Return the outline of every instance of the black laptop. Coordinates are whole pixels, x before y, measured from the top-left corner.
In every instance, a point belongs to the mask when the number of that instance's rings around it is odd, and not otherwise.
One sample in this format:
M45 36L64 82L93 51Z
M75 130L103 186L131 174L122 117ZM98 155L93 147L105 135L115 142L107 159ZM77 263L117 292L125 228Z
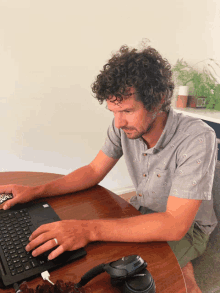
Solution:
M29 241L29 237L33 231L43 224L61 220L59 217L47 202L35 203L32 202L24 204L17 205L8 210L0 210L0 276L4 285L5 286L9 286L15 283L19 283L30 278L36 277L46 270L50 271L58 267L87 255L85 249L83 248L73 251L67 251L56 258L50 261L46 258L52 250L37 257L32 256L31 252L26 252L25 248Z

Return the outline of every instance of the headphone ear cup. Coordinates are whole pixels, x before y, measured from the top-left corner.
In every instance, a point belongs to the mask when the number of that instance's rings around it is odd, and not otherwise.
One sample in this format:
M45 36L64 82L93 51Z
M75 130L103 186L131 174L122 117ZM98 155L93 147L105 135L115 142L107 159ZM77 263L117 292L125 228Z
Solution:
M120 286L124 285L125 279L113 278L111 278L111 285L115 287L120 287Z
M123 288L123 293L154 293L156 292L156 288L155 283L151 275L147 269L144 269L144 270L137 274L125 280L125 282Z

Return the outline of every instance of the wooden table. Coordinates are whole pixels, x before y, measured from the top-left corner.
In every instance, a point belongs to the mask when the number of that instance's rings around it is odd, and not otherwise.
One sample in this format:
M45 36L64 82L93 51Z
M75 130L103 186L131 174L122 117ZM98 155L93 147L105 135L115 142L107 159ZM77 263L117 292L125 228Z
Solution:
M56 280L71 281L77 283L86 272L95 266L102 263L107 263L118 259L126 255L138 254L148 263L148 269L155 280L157 293L178 293L186 292L185 285L181 269L172 251L166 242L135 243L103 242L89 243L85 248L87 252L87 256L63 267L51 272L51 279L55 284ZM51 205L62 220L72 219L119 218L132 217L141 214L136 209L123 199L110 191L98 185L87 190L59 197L46 198L47 202ZM57 174L30 172L0 172L0 185L11 184L13 183L18 184L34 186L46 183L47 182L62 177L62 175ZM85 286L85 288L91 288L90 292L120 292L118 288L113 288L110 283L110 277L106 272L96 277ZM41 276L28 282L29 288L36 288L37 284L42 284ZM11 292L14 290L8 290L0 289L0 292ZM42 202L45 198L38 200Z

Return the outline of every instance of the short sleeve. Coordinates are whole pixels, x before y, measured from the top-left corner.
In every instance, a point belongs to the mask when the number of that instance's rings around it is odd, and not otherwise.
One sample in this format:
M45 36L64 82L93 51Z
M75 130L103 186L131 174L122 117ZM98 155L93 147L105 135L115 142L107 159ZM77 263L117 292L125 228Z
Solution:
M114 119L113 118L112 125L110 125L107 131L107 136L105 140L105 142L102 148L100 149L109 157L111 157L115 159L119 159L123 154L121 143L121 135L120 130L115 127L114 123Z
M191 135L187 137L184 143L182 144L177 153L177 165L172 182L171 190L170 191L170 195L182 198L194 199L203 200L211 200L212 196L212 189L214 177L215 168L217 160L217 145L216 136L214 131L209 131L192 137Z

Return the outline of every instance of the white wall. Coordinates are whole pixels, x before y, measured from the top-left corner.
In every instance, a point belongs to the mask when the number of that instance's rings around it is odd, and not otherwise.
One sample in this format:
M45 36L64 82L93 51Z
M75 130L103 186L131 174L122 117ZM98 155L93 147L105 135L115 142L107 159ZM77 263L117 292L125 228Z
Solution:
M112 115L92 97L90 86L101 68L111 56L111 52L115 52L124 44L136 47L145 37L151 41L150 45L154 47L173 64L181 57L190 62L194 63L207 58L214 58L220 61L220 43L219 39L220 19L220 5L218 1L212 0L159 0L155 1L143 0L130 1L126 0L86 0L82 1L66 0L40 0L36 1L28 0L0 0L0 138L1 142L0 153L0 171L39 171L66 174L79 167L89 163L96 156L104 141L107 128L112 119ZM105 187L118 193L124 192L133 186L127 172L123 157L119 162L101 183Z

